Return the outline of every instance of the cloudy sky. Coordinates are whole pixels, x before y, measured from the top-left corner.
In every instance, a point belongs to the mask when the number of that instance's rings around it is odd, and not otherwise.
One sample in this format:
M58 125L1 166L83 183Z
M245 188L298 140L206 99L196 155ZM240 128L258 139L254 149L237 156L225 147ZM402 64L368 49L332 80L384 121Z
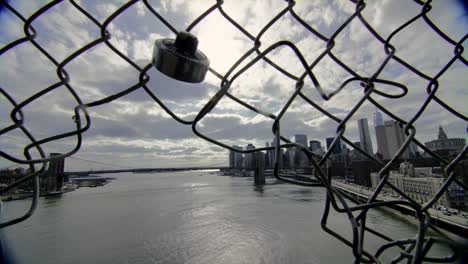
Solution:
M174 120L142 90L139 89L108 104L88 109L92 120L91 127L84 135L84 144L75 157L125 167L156 167L210 165L222 165L227 163L227 151L194 136L190 126L183 125ZM71 84L85 103L93 102L125 89L137 83L139 73L103 43L91 49L66 65ZM36 41L60 62L76 50L100 37L100 29L66 0L55 6L31 23L37 33ZM271 132L272 120L256 114L228 98L224 98L198 125L199 131L225 144L245 146L249 142L261 147L274 136ZM19 102L59 81L54 65L30 43L26 42L0 56L0 86ZM174 34L139 1L112 21L107 29L111 35L110 43L143 68L151 61L154 41L160 38L175 38ZM232 83L230 91L235 96L260 109L275 114L281 109L294 91L295 82L263 61L259 61ZM429 76L435 76L453 56L455 50L420 19L394 36L391 42L398 56ZM253 42L224 18L216 9L191 31L199 38L199 47L210 59L212 68L224 75L236 61L253 46ZM220 87L220 80L210 72L202 84L187 84L170 79L153 68L148 72L150 80L147 86L167 107L186 120L191 120ZM24 107L25 125L37 139L74 130L73 111L76 103L64 85ZM337 36L333 54L362 76L371 76L383 62L386 56L383 45L371 35L359 20L355 19ZM428 82L391 59L379 77L404 84L410 90L404 98L394 99L373 95L374 99L404 120L408 120L415 114L426 98ZM291 137L295 134L307 134L309 140L318 139L324 144L325 138L336 135L337 123L319 112L300 98L296 98L281 122L282 135ZM288 40L296 45L309 64L326 49L326 42L313 35L288 12L261 37L261 51L280 40ZM308 24L329 38L356 9L351 1L325 1L299 1L293 8ZM422 7L413 1L393 0L369 1L362 14L383 38L387 38L394 30L419 13ZM225 1L221 8L254 36L288 4L283 1ZM443 126L450 137L466 137L467 122L456 117L433 101L416 123L417 138L423 142L435 139L439 125ZM440 77L437 96L464 115L468 115L467 68L462 62L456 61L445 74ZM435 1L428 17L458 43L466 33L468 20L467 9L458 1ZM216 1L169 0L147 2L178 30L182 30ZM343 118L364 94L358 82L352 83L331 99L325 101L307 78L303 91L310 99L338 117ZM326 55L313 70L325 92L332 92L351 75ZM0 47L24 36L23 23L3 7L0 11ZM78 1L80 5L102 23L124 3L115 1ZM366 101L347 124L345 136L358 142L357 119L368 118L373 142L376 150L372 118L375 107ZM279 65L295 75L300 75L304 71L298 59L290 49L283 47L275 50L268 56ZM23 148L29 143L18 129L0 136L0 149L9 154L21 158ZM76 145L76 137L69 138L43 145L46 152L69 152ZM10 1L23 16L28 17L45 4L41 1ZM4 97L0 97L0 129L12 124L10 117L11 106ZM66 163L68 169L105 168L111 167L70 158ZM393 94L400 93L397 88L377 84L377 89ZM0 168L11 165L10 161L0 158ZM255 57L249 56L243 65Z

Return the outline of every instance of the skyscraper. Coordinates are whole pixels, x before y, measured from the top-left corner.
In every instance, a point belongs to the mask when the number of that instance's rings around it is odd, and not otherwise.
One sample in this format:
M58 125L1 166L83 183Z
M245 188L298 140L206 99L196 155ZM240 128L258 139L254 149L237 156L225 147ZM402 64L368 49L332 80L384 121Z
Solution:
M388 149L386 136L384 123L382 115L377 109L373 116L374 126L376 138L377 146L377 152L379 156L383 159L387 160L389 156L389 151Z
M279 150L278 163L279 168L283 168L283 164L287 164L284 161L285 156L284 154L284 150L280 148ZM271 151L270 159L270 163L272 166L273 169L275 163L276 157L276 151L275 149ZM276 147L276 137L274 137L272 142L271 143L271 147ZM280 143L281 145L281 142Z
M373 155L373 149L368 126L368 122L367 118L363 118L358 120L358 125L360 141L361 148L370 155Z
M309 143L309 147L310 149L313 153L321 155L323 153L321 145L321 142L317 140L311 140Z
M251 170L255 168L256 164L255 157L255 153L251 152L252 153L246 153L245 156L245 169ZM255 148L256 147L252 144L248 144L246 147L246 150L254 150Z
M306 147L307 147L307 135L302 134L298 134L294 136L295 139L295 143L300 144Z
M378 153L381 154L384 160L388 160L392 158L396 154L398 150L406 139L402 124L396 121L392 120L384 121L384 125L379 125L375 127L377 143L378 147ZM417 150L415 145L412 141L407 149L402 153L401 158L409 158L414 155Z
M384 124L383 118L381 113L377 110L376 111L373 115L373 117L374 127L381 126L385 125Z
M274 155L273 150L266 150L265 155L265 168L271 168L273 166L272 157ZM270 147L270 146L269 142L266 142L265 147Z
M236 152L232 150L230 150L229 153L229 168L235 168L235 154ZM234 145L233 147L235 147Z
M387 144L386 133L385 125L383 124L381 125L377 125L374 127L376 136L377 145L378 149L377 148L377 153L379 153L384 160L388 160L390 156L389 151Z
M384 160L388 160L392 158L396 153L406 139L406 135L403 129L403 125L398 122L391 120L384 122L382 116L380 112L376 111L374 114L374 126L376 135L376 139L378 148L377 153L379 153ZM401 158L415 158L418 150L417 146L414 142L410 142L408 147L402 154Z
M353 149L351 152L351 156L353 160L358 160L362 158L363 156L357 149ZM353 142L353 144L357 147L361 148L360 142Z
M294 161L295 165L300 167L304 167L308 165L308 160L307 156L303 151L299 149L295 149ZM302 134L298 134L294 136L295 139L295 143L303 145L305 147L307 147L307 135Z
M293 168L295 167L295 163L294 163L296 154L296 150L292 148L290 148L286 150L287 158L287 160L290 162L287 164L289 168Z
M230 150L229 155L229 167L232 168L241 169L242 167L242 161L243 157L242 153L237 152L232 150ZM237 149L242 150L242 147L234 145L233 148Z
M339 139L337 143L334 147L332 151L333 154L340 154L342 149L341 139ZM327 152L330 148L332 141L333 143L334 138L332 137L328 137L327 139L326 137L327 150Z

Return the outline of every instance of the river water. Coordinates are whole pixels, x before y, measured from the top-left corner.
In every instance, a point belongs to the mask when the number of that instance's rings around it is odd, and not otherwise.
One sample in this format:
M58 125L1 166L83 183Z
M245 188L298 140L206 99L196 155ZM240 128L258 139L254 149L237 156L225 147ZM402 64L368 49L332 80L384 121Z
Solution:
M349 248L322 230L320 224L324 201L324 190L277 183L271 179L264 187L255 187L251 178L241 178L221 176L213 172L194 171L179 173L135 174L122 174L108 175L118 178L104 187L92 188L82 188L58 198L41 198L36 213L26 221L6 229L6 237L20 263L227 263L352 263L354 259ZM370 211L367 222L370 226L396 238L411 237L417 230L410 224L381 211ZM333 214L329 221L330 228L341 234L351 234L348 218L341 214ZM28 201L12 201L5 204L7 216L17 215L28 207ZM368 234L365 244L369 250L376 250L383 241ZM435 255L448 251L443 246L432 250Z

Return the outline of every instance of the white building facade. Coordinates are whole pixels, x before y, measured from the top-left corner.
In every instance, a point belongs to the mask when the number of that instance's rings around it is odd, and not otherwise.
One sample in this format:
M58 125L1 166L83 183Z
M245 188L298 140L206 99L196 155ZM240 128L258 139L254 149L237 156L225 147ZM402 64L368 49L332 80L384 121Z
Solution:
M440 168L414 168L411 163L405 162L400 165L400 169L397 171L390 171L389 173L388 182L397 187L414 200L422 204L431 200L442 186L446 179L443 178L442 175L434 172L440 170ZM465 208L464 199L465 194L462 188L452 183L444 194L440 198L435 204L438 205L455 208ZM375 189L381 180L377 173L370 173L372 188ZM383 189L393 194L398 194L393 190L387 186Z

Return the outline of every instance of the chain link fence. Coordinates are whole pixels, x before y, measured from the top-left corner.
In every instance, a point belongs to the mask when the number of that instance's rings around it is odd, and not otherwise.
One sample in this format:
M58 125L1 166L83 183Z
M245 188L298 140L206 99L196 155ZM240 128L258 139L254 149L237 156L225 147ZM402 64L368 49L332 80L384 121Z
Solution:
M0 87L0 95L11 105L10 120L4 120L11 125L0 128L0 137L12 131L20 131L29 142L24 148L22 157L0 150L1 157L17 164L28 164L32 173L0 190L2 194L28 181L33 181L34 195L29 211L21 217L1 223L2 228L26 220L34 211L38 202L40 181L46 176L48 164L51 160L69 157L79 151L85 133L90 129L92 119L87 110L108 103L138 90L142 91L159 105L175 120L190 127L195 135L211 143L233 151L244 153L272 150L279 156L281 149L297 148L307 156L314 171L314 181L302 181L282 176L277 158L274 167L274 177L288 183L326 189L326 197L321 224L322 229L349 247L357 263L381 263L380 257L389 249L397 249L399 253L394 257L393 262L405 261L409 263L434 262L439 263L456 261L459 257L460 244L449 239L438 237L430 237L428 229L439 230L431 222L429 210L454 182L466 190L467 188L456 173L456 168L467 153L467 146L453 159L449 160L436 154L416 139L415 122L419 120L429 104L438 104L454 117L465 122L468 118L436 95L440 85L439 80L456 62L468 65L463 55L466 36L459 40L453 39L438 27L428 16L432 9L431 1L411 1L420 6L420 12L397 28L386 38L382 37L363 15L367 1L354 0L355 10L330 36L321 32L295 12L295 1L286 1L282 10L272 19L266 23L258 34L254 35L225 11L221 0L215 2L185 29L177 29L146 0L141 1L146 9L175 34L182 30L190 32L206 18L217 12L251 42L251 48L236 61L224 75L210 67L209 72L221 81L219 89L196 115L192 120L186 120L175 113L156 95L147 86L150 79L148 72L154 66L150 63L141 67L111 42L112 32L109 25L139 1L130 1L121 6L101 23L77 1L70 0L69 4L91 21L100 32L100 37L75 50L62 60L58 60L53 51L47 50L35 38L42 33L34 28L34 21L40 18L47 19L48 13L54 6L61 5L64 1L53 1L43 6L27 17L7 2L1 1L4 10L22 21L25 35L0 48L0 60L5 59L3 55L27 43L32 44L40 56L44 56L55 66L57 78L55 83L38 91L22 101L17 101L10 91L16 87ZM67 65L97 46L106 46L138 72L138 82L122 91L92 102L84 103L79 92L70 82L73 76L66 72ZM218 103L223 98L229 98L243 107L273 121L272 134L275 138L275 146L248 150L240 150L227 145L201 132L197 125ZM370 198L364 203L357 205L350 203L332 182L323 167L331 157L333 147L341 140L380 166L379 176L381 180ZM345 136L348 122L365 102L373 105L392 119L404 125L406 140L390 161L384 162L369 154ZM399 160L410 144L415 144L421 149L441 164L445 181L434 197L422 205L388 181L390 167ZM234 82L260 60L275 69L277 73L294 81L295 88L277 115L273 114L233 95L229 90ZM281 134L282 119L296 98L302 98L312 108L336 123L336 136L329 149L323 156L316 155L305 146L291 142L287 137ZM452 47L453 57L434 75L429 75L396 54L397 48L391 43L399 37L399 32L417 22L422 22L442 40ZM23 109L45 95L59 89L67 92L75 99L74 122L75 130L39 138L24 124L25 116ZM352 22L356 22L370 33L380 44L386 56L375 72L367 76L359 75L352 66L348 65L334 54L335 40ZM427 89L423 104L411 119L405 120L380 104L373 96L377 95L397 102L406 96L409 88L401 83L380 77L387 68L390 61L397 63L426 83ZM417 235L403 239L394 239L366 225L366 216L370 209L387 208L391 209L396 205L404 205L416 211L417 225ZM310 34L322 41L326 48L311 61L306 60L303 52L292 41L282 40L266 47L261 43L262 37L285 15L290 16ZM328 111L304 93L303 89L308 78L324 101L328 101L351 83L358 83L362 88L362 95L342 119ZM323 88L313 69L325 58L332 59L337 67L353 76L343 81L335 91L330 93ZM303 73L296 75L271 59L271 54L279 49L289 49L300 63ZM52 158L45 154L43 146L48 143L73 137L77 144L67 153ZM327 223L332 209L348 218L352 236L335 232ZM445 243L454 250L451 256L431 257L428 253L436 243ZM378 236L385 241L376 252L367 251L365 244L366 236ZM401 199L389 201L377 200L384 187L389 187L400 195ZM379 88L382 84L399 90L399 94L390 94ZM32 151L38 152L41 158L33 158Z

